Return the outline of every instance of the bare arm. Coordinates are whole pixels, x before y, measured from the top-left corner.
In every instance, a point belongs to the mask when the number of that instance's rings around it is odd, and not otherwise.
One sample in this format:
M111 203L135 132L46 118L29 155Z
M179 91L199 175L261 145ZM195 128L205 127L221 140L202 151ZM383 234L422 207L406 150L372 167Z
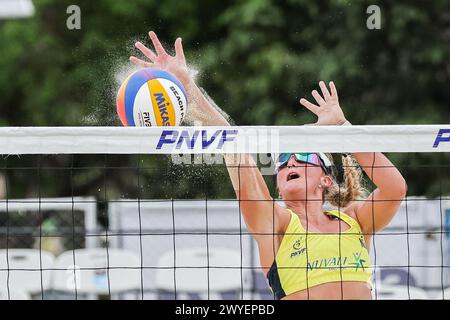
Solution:
M347 211L354 212L365 234L371 234L380 230L388 224L392 219L397 211L402 200L405 197L407 188L405 180L395 166L381 153L353 153L354 158L377 187L365 201L357 201L347 207ZM323 97L315 90L311 92L317 103L317 105L310 102L302 98L299 102L319 117L316 125L335 125L350 124L345 117L339 104L337 92L333 82L330 82L331 94L328 90L324 82L319 82Z
M364 233L369 234L375 233L385 227L393 218L407 192L407 185L405 180L398 170L387 157L380 153L354 153L353 155L368 176L377 187L364 202L355 202L352 208L355 212Z
M233 187L240 204L242 214L250 232L255 233L262 233L273 232L274 224L277 231L278 220L273 217L281 212L281 208L277 205L275 205L265 182L251 155L247 154L226 154L224 157ZM156 53L139 42L136 43L136 47L151 61L144 61L133 56L129 59L134 63L143 67L154 67L169 71L177 77L183 85L187 92L188 98L189 109L187 117L195 123L208 126L228 126L230 125L226 117L215 108L212 101L208 99L192 78L187 67L181 42L181 38L178 38L175 43L175 56L170 56L162 46L155 33L150 31L149 35L155 48Z
M240 202L240 208L249 231L254 234L262 234L283 228L278 216L282 209L274 203L263 177L258 168L256 163L251 155L247 154L225 154L224 158L231 181L237 198ZM228 126L230 125L226 118L213 107L213 102L203 95L200 89L192 82L188 91L192 99L191 103L195 103L194 114L190 116L195 118L195 120L201 121L203 125L217 125Z

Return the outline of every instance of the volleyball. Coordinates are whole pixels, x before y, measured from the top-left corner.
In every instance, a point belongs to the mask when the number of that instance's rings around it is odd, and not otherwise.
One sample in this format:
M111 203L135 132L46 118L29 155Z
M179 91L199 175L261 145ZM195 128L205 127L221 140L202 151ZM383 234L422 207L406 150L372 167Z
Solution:
M117 112L121 121L124 126L178 126L182 122L187 110L187 96L185 90L182 85L175 76L163 70L151 68L147 68L135 72L127 77L120 87L117 96Z

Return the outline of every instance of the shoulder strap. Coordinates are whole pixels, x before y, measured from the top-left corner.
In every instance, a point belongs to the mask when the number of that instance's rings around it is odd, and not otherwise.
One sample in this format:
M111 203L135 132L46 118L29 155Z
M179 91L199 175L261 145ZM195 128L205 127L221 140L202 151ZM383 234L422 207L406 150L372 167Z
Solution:
M300 221L300 219L292 210L287 208L287 209L291 215L290 223L289 224L287 230L286 228L286 232L292 232L299 228L302 232L306 232L305 231Z
M345 213L341 211L337 210L330 210L325 212L326 214L334 216L342 220L351 226L356 228L360 230L361 228L359 224L356 220Z

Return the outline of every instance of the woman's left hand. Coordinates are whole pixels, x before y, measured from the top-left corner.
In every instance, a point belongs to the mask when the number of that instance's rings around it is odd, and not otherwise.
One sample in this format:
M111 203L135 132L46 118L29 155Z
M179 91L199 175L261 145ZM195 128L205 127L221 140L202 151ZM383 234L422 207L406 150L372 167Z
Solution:
M135 47L141 51L148 59L148 61L142 60L134 56L130 56L130 61L135 64L145 68L158 68L172 73L183 85L187 90L189 85L193 82L191 75L187 66L183 50L182 42L182 38L177 38L175 42L175 55L173 56L168 54L160 42L155 32L151 31L150 30L149 35L152 41L155 51L152 50L140 42L135 42Z
M341 125L347 122L343 112L339 104L337 91L335 86L332 80L329 84L331 91L331 95L326 85L323 81L319 81L319 85L321 89L323 97L319 94L317 90L313 90L312 94L318 105L312 103L305 99L304 98L300 99L300 103L305 107L318 116L317 122L311 125Z

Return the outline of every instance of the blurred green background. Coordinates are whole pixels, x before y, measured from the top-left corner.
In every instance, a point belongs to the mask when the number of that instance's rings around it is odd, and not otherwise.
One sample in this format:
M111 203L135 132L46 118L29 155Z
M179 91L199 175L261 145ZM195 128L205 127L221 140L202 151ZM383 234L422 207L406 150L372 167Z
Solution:
M118 87L118 75L131 68L128 57L138 53L133 44L138 40L150 45L147 32L154 29L165 44L171 48L177 36L182 36L187 62L199 70L198 82L222 109L228 113L237 125L300 125L316 121L315 116L298 104L300 97L311 98L310 90L318 88L318 80L334 81L338 89L341 105L348 119L354 124L433 124L450 123L450 4L447 0L424 1L349 1L267 0L221 1L138 0L118 1L34 0L35 16L25 19L0 21L0 125L8 126L121 126L115 110L115 94ZM95 195L100 198L128 197L169 198L234 197L225 169L221 167L177 166L161 156L117 156L76 156L2 157L2 164L9 197ZM391 158L404 174L409 186L409 194L435 196L450 194L450 156L443 154L390 154ZM381 30L369 30L366 26L367 6L377 4L381 10ZM74 3L81 8L81 30L67 30L67 7Z

